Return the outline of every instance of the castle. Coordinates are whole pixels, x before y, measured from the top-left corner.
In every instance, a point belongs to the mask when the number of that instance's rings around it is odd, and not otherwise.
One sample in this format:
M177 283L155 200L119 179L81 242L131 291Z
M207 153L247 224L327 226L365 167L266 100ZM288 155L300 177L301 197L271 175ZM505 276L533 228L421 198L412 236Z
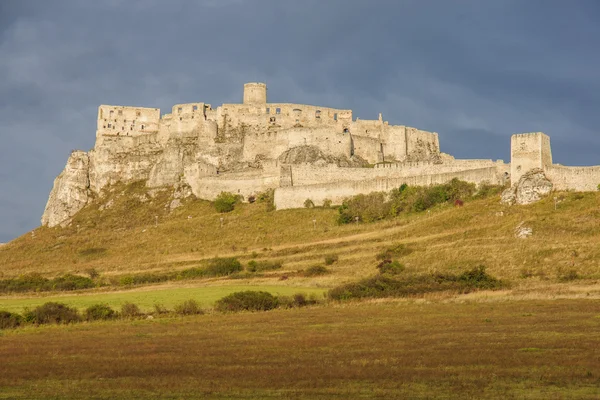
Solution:
M327 199L338 205L348 196L377 191L387 191L404 183L411 185L426 185L446 182L454 178L476 183L504 184L510 181L514 183L530 169L541 168L557 189L594 190L600 181L600 167L568 167L552 164L549 138L542 133L513 135L511 142L511 163L481 159L459 160L440 152L438 134L409 127L391 125L380 116L375 120L354 119L350 110L286 103L267 103L267 86L263 83L246 83L244 87L242 104L224 104L214 109L207 103L176 104L170 114L161 116L158 108L131 107L100 105L98 112L95 147L88 152L73 151L64 170L56 179L41 222L48 226L63 225L88 202L92 193L98 193L109 184L144 180L149 188L186 186L197 198L212 199L224 191L247 197L269 189L275 189L275 204L278 209L302 207L306 199L311 199L317 206Z

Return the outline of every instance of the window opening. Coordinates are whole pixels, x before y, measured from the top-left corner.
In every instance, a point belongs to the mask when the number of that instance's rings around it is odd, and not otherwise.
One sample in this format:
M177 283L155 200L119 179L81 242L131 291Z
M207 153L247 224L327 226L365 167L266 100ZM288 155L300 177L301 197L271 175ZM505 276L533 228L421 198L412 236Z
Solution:
M317 110L315 113L315 117L318 119L320 119L321 115L321 110Z
M334 113L334 117L333 117L336 122L338 119L338 114L336 113Z
M269 114L270 114L270 109L268 106L266 109L266 113Z
M193 106L193 111L197 111L198 110L198 106L196 105Z
M276 108L276 114L280 114L281 112L281 108Z

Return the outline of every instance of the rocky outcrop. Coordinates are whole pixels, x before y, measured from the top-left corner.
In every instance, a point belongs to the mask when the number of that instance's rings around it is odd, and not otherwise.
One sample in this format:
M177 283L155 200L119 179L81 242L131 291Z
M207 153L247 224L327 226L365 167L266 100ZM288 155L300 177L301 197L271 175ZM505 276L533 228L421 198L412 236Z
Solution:
M278 161L283 164L307 164L320 165L335 164L341 167L362 167L369 163L357 155L350 158L343 156L337 156L326 154L316 146L305 145L291 148L283 153L278 157Z
M538 201L549 194L552 191L553 185L545 175L543 169L535 168L522 175L517 183L510 188L507 189L502 193L501 202L510 205L516 204L523 205L530 204Z
M87 204L89 197L89 189L90 185L89 174L89 158L87 153L82 151L73 151L70 156L65 168L55 180L53 188L51 192L43 215L41 220L42 224L51 227L59 225L67 225L72 217Z

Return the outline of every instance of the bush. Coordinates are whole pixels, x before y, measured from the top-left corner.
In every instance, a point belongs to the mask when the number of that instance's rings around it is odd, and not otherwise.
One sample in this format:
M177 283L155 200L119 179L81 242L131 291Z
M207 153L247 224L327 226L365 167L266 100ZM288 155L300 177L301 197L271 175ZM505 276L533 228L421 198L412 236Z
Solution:
M155 303L153 307L154 307L154 313L157 314L168 314L169 312L169 311L164 305L157 303Z
M105 304L97 304L91 306L86 309L85 314L85 320L89 321L100 320L108 320L116 318L117 314L112 308Z
M122 305L120 314L122 318L135 318L140 316L143 315L143 314L137 305L133 303L127 302Z
M87 277L69 274L55 278L50 283L53 290L68 291L86 289L94 287L95 285L92 279Z
M99 278L100 277L100 273L94 268L90 268L86 270L86 273L89 275L90 279L94 280Z
M388 248L382 252L377 254L376 257L377 260L391 260L395 258L405 256L410 254L414 251L404 244L400 243L401 244L396 244Z
M338 261L339 258L338 255L329 255L325 257L324 262L325 260L325 265L331 265Z
M77 309L73 308L61 303L53 302L49 302L37 307L32 311L27 310L25 313L25 319L29 322L37 324L48 324L52 323L57 324L66 324L80 321L80 317Z
M183 302L184 303L177 304L174 308L175 313L182 315L190 315L203 314L203 310L200 307L197 301L191 299Z
M505 287L505 283L487 274L483 265L467 271L459 275L445 274L439 273L407 276L400 279L387 274L381 274L355 282L336 287L327 292L330 298L336 300L344 300L358 298L404 297L419 295L432 292L449 291L460 293L466 293L481 289L499 289Z
M208 266L204 270L204 276L224 276L229 275L242 270L242 266L240 262L235 258L215 258L210 260Z
M279 302L279 306L283 308L297 308L315 304L319 303L318 302L315 296L308 297L303 293L297 293L292 296L282 296L278 297Z
M223 312L256 311L265 311L273 309L278 306L278 299L274 296L267 292L261 291L243 291L241 292L235 292L217 301L215 305L215 310Z
M240 200L240 196L227 192L221 192L217 197L214 202L214 206L217 211L221 213L225 213L228 212L233 211L235 204Z
M330 208L332 204L332 200L328 199L324 199L326 200L323 200L323 208Z
M6 311L0 310L0 329L4 329L15 328L19 326L23 323L23 318L20 314L13 313Z
M309 277L317 276L326 274L330 272L327 268L321 265L315 265L306 269L303 273L304 276Z
M404 265L400 263L396 260L393 261L389 260L383 260L377 267L378 269L381 274L397 275L404 271L405 267Z
M279 261L265 261L267 260L261 261L252 260L248 262L247 270L250 272L256 272L274 270L281 269L283 264Z
M310 199L306 199L304 202L304 207L307 208L314 208L314 202Z
M268 212L274 211L276 208L274 202L274 189L268 189L267 191L259 193L256 197L257 202L265 204L265 210Z
M338 209L339 214L338 219L338 224L345 224L353 222L357 216L363 222L372 222L386 218L390 214L391 204L385 201L386 194L382 192L376 192L364 195L366 194L361 194L345 200Z

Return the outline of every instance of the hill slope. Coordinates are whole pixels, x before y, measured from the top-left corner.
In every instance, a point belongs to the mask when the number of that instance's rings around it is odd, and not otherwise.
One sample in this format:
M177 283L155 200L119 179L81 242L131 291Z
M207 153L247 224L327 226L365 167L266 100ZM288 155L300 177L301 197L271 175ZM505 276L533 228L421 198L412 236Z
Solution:
M218 214L209 201L187 200L180 207L170 212L171 194L168 190L148 194L142 183L113 187L80 212L68 228L39 228L0 248L1 273L6 278L36 271L49 277L66 273L84 273L93 268L105 276L144 271L169 271L201 265L208 259L217 256L236 256L244 263L252 259L281 261L284 268L259 278L268 281L291 275L288 284L329 286L375 273L375 254L397 243L404 243L412 252L401 259L410 271L456 271L484 264L492 275L511 280L531 279L554 282L575 277L591 279L600 279L600 249L597 245L600 214L598 193L558 193L559 202L556 208L552 198L527 206L503 206L497 197L469 202L462 207L439 206L428 212L416 213L374 223L336 225L337 210L318 208L266 212L264 203L240 204L228 214ZM317 278L296 276L292 272L322 263L326 255L337 255L340 260L330 267L332 274ZM531 228L534 234L526 239L515 238L515 229L520 226Z

